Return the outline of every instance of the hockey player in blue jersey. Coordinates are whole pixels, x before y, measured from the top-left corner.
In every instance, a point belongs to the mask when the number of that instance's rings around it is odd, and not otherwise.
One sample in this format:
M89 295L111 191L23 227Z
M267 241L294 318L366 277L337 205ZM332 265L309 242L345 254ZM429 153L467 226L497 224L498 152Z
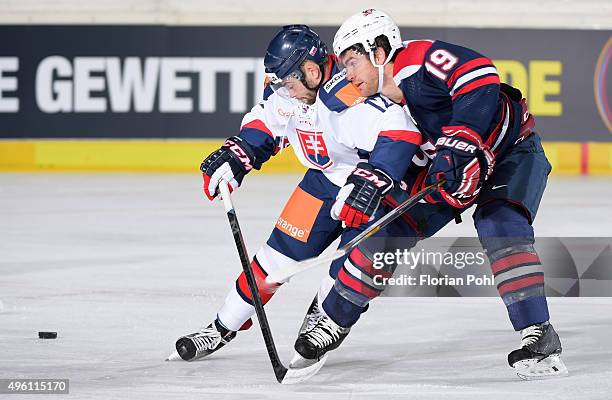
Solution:
M264 283L267 274L288 264L318 255L339 236L344 244L359 233L360 228L343 230L341 221L332 218L332 209L340 188L348 181L355 188L385 193L406 173L409 163L400 162L405 152L414 152L421 143L422 136L400 106L375 93L371 96L362 96L338 68L336 56L327 54L326 46L314 32L305 25L289 25L278 32L269 44L264 61L267 76L270 82L264 93L264 99L244 116L239 135L230 138L217 150L208 156L201 165L205 194L212 201L218 194L218 186L223 179L236 189L251 170L258 169L288 143L300 161L308 170L288 201L269 238L254 256L251 265L258 284L260 295L264 304L272 297L283 282L270 286ZM177 355L186 360L192 360L212 354L235 338L239 330L247 329L255 312L244 272L238 278L212 322L197 332L179 338L176 344ZM334 283L341 261L332 265L308 311L295 346L297 353L291 367L302 367L301 359L316 361L342 342L350 330L335 323L321 309L320 305Z
M468 48L440 41L424 40L402 42L399 29L387 14L377 10L369 9L352 16L338 30L334 39L334 51L346 68L347 77L360 91L364 97L379 92L402 106L423 134L422 148L431 159L428 172L411 178L431 183L443 178L447 183L427 199L429 203L410 210L407 220L418 238L431 236L467 208L475 203L474 222L481 243L489 258L497 287L514 329L521 332L521 348L510 353L507 360L521 378L531 379L567 374L567 369L560 358L561 342L550 321L545 293L543 269L534 246L534 232L531 224L535 218L551 167L545 156L539 137L533 130L535 123L519 90L500 83L498 74L491 60ZM372 289L372 262L365 247L354 250L344 264L345 274L340 273L334 286L323 303L326 312L338 325L348 328L357 321L363 309L376 293ZM371 219L372 211L355 202L355 196L339 197L335 208L341 207L345 211L338 217L354 227ZM378 203L383 193L371 193L371 203ZM406 159L412 158L414 153L406 153Z

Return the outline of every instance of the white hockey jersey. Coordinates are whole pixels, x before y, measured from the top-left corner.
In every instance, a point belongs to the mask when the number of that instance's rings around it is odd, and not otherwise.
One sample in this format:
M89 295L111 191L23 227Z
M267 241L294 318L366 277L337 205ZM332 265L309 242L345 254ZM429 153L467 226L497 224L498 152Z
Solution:
M269 92L264 101L257 105L243 118L240 136L256 149L256 157L266 160L288 144L292 146L297 157L305 167L322 171L331 182L338 186L343 186L348 176L359 161L370 161L376 168L380 168L397 180L401 179L409 163L406 159L406 154L414 154L414 149L407 149L401 144L419 147L421 143L421 135L414 124L400 106L379 95L366 98L360 96L356 88L345 79L344 70L335 75L322 86L313 105L309 105L287 98L276 92Z

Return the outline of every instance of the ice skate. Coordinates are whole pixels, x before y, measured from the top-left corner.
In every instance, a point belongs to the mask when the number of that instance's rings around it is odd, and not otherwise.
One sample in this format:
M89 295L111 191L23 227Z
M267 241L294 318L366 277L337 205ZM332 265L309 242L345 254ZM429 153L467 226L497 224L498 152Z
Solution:
M214 322L197 332L179 338L176 343L176 351L167 358L168 361L175 360L180 358L186 361L193 361L207 356L215 352L234 339L236 335L236 331L231 331L222 326L217 319Z
M291 363L291 368L302 368L313 364L322 361L324 362L326 353L337 348L349 333L350 328L344 328L339 326L321 311L318 304L316 297L309 308L294 346L296 353Z
M508 362L511 367L515 368L517 375L522 379L527 380L542 379L567 375L568 371L564 363L560 357L562 349L559 337L551 324L545 323L529 326L521 331L521 348L513 351L508 356Z

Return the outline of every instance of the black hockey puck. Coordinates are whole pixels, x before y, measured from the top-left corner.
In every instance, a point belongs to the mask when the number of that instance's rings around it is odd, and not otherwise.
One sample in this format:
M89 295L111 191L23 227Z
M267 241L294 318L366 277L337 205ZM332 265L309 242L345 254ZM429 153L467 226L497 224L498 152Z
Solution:
M41 339L56 339L57 337L57 332L38 332L38 337Z

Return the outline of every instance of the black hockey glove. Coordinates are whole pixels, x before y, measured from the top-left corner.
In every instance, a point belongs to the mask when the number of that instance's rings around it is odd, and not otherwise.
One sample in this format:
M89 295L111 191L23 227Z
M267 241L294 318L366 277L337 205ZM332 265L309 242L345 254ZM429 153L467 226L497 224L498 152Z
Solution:
M336 196L336 201L332 207L331 212L332 218L343 221L348 227L358 227L362 224L369 222L372 216L377 210L384 195L390 191L393 186L393 182L391 178L381 170L376 169L368 163L363 162L358 164Z
M239 187L244 177L253 167L255 156L250 146L241 137L234 136L227 139L221 148L210 154L203 162L200 168L202 172L204 180L204 193L211 201L217 196L219 182L223 180L229 183L230 192Z

